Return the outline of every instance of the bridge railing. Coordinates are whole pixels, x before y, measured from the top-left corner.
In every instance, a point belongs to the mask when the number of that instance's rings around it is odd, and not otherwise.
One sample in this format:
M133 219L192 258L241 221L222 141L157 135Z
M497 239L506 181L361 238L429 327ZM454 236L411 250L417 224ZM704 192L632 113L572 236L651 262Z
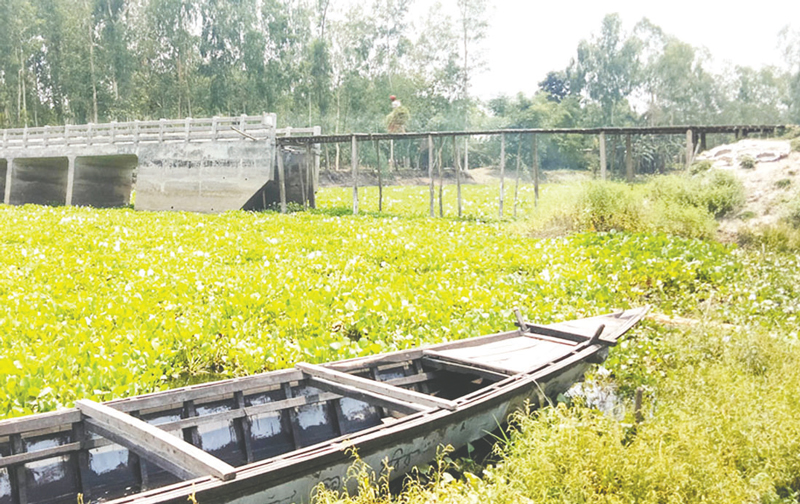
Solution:
M133 144L217 142L242 141L244 137L257 140L265 140L273 135L282 136L319 134L319 130L314 128L292 128L276 129L276 115L266 114L255 116L244 115L235 117L190 118L179 120L137 121L130 122L22 128L3 130L0 140L0 149L19 149L41 147L110 145L111 144Z

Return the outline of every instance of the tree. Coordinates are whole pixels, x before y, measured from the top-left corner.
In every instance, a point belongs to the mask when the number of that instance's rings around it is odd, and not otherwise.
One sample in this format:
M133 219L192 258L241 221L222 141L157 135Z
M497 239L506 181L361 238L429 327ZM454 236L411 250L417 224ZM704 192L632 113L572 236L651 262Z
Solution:
M631 94L636 87L639 69L638 59L639 47L638 41L631 37L626 38L622 32L621 20L618 14L610 14L603 19L600 37L593 37L591 41L582 40L579 44L573 71L581 88L576 90L585 92L589 98L600 103L603 114L602 118L605 125L615 125L614 114L618 105Z
M559 103L570 94L570 82L566 72L564 71L550 71L543 80L538 83L539 88L547 94L549 99Z
M488 22L486 18L486 0L456 0L459 13L459 24L462 42L462 105L464 109L464 128L469 127L469 92L470 82L474 72L480 68L482 61L477 46L485 39L488 26Z
M793 121L800 124L800 30L791 30L788 25L779 34L780 45L783 51L784 57L788 68L790 84L790 116Z

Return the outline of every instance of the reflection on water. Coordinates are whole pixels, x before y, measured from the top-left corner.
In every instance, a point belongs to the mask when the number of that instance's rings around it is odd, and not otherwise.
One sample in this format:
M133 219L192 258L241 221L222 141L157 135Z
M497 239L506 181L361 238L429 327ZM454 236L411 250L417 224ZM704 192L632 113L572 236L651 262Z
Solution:
M127 449L122 448L118 445L109 445L89 450L89 464L90 470L99 476L113 471L116 469L125 467L128 463L129 453Z
M608 416L617 420L622 421L626 414L626 408L624 403L617 393L617 387L610 373L611 372L601 366L596 372L585 381L576 383L569 389L565 395L570 398L580 398L584 400L587 406L598 409Z
M224 421L208 422L198 426L198 432L202 440L202 446L205 451L213 452L227 446L235 441L236 435L232 422L225 420Z
M0 471L0 503L10 503L12 495L11 494L12 491L11 486L9 475L7 468L2 468Z
M60 456L27 463L25 466L28 471L28 477L32 479L34 484L38 484L56 481L64 478L66 474L65 468L68 458L67 456Z
M270 413L268 414L260 415L251 417L252 425L251 429L252 437L257 439L268 438L280 434L282 429L281 424L281 418L280 413Z
M371 412L371 409L367 403L347 397L343 397L340 401L341 410L343 415L347 420L356 422L365 421Z

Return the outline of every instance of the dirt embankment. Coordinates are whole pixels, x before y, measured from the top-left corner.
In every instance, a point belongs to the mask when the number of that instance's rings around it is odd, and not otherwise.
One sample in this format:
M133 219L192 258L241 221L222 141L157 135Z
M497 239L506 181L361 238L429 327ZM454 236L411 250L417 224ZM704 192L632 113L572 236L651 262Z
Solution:
M800 197L800 152L792 152L789 140L745 139L733 144L722 145L699 155L698 160L710 160L714 168L730 171L740 179L744 187L746 200L744 206L737 214L722 221L720 230L724 236L735 236L740 227L745 226L755 227L774 224L788 213L790 205Z

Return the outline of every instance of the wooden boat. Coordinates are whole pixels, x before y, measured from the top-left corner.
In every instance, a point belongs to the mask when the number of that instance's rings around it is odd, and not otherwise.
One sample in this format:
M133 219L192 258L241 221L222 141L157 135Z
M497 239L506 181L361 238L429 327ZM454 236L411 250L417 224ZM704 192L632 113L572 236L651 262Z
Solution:
M321 482L330 488L339 489L352 459L347 447L356 447L361 458L376 469L386 460L396 476L433 459L440 444L460 447L489 433L514 410L530 400L533 407L565 391L582 377L590 363L603 361L610 346L645 315L646 307L540 327L518 318L518 330L420 348L320 365L298 364L296 368L105 402L78 401L74 408L0 422L0 504L46 504L87 502L138 503L185 503L190 496L200 503L266 504L308 502L312 488Z

